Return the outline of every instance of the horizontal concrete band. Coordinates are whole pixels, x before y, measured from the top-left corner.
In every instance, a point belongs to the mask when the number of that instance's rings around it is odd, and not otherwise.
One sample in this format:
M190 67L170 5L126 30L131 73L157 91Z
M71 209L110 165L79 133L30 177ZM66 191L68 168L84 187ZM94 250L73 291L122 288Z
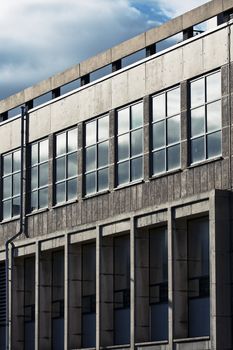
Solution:
M231 0L213 0L184 14L173 19L157 28L152 29L120 44L80 63L39 83L7 98L1 101L0 109L0 113L3 113L26 102L30 101L44 94L94 71L109 64L140 50L184 30L232 8L233 5Z

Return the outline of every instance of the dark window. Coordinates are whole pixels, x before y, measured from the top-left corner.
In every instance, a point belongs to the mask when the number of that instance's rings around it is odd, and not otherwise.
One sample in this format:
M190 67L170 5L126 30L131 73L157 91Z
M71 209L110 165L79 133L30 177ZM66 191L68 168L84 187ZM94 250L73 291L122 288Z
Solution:
M3 219L8 219L20 215L20 192L21 162L20 151L16 151L3 156L3 160L2 187L3 188L2 195L3 215Z
M5 265L6 264L2 263L0 265L0 350L5 350L6 348L5 340L6 340L6 295L6 290Z
M27 350L34 348L35 340L35 260L32 256L28 258L25 258L24 263L24 349Z
M217 73L210 74L190 82L190 120L191 118L190 127L191 157L191 163L194 163L218 156L220 156L222 151L221 144L222 135L221 130L222 123L221 102L221 72L215 72Z
M56 176L56 203L60 203L74 199L77 197L77 127L56 135L56 162L55 166L56 172L55 178Z
M180 133L181 135L180 126L180 88L178 87L171 90L153 96L153 110L152 127L153 141L152 145L153 163L153 175L155 175L181 167L180 166Z
M35 210L48 207L48 140L46 139L31 145L31 211Z
M108 177L109 155L109 117L104 115L103 117L96 119L85 124L85 171L86 195L88 195L108 189Z

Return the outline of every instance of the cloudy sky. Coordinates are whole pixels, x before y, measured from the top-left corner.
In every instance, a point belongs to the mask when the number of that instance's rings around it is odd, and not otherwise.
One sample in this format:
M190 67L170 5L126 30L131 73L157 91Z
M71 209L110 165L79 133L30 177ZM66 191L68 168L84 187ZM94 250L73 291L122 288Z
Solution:
M81 61L121 42L182 13L209 1L210 0L190 0L186 1L178 0L1 0L0 11L0 100Z

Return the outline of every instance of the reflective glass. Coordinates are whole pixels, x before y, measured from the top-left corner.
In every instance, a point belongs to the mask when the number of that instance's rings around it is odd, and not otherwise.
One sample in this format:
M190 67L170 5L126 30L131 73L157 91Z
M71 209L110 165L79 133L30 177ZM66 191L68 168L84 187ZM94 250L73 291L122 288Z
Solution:
M14 196L19 194L20 192L20 173L16 173L18 174L14 174L13 177L13 194Z
M131 134L131 156L139 155L140 154L143 152L143 133L142 129L138 129L140 130L133 131Z
M126 108L122 110L118 111L118 134L120 134L129 131L129 107Z
M38 143L34 143L36 144L32 144L31 147L31 165L34 165L38 163Z
M12 212L12 216L16 216L20 214L20 197L15 197L17 198L13 198Z
M68 200L69 200L73 199L77 197L77 179L75 178L76 179L69 180L68 183Z
M77 153L75 153L77 152L73 153L69 155L68 155L67 159L68 165L67 163L68 169L68 177L72 177L77 175Z
M167 143L170 144L175 143L180 141L180 117L179 115L168 119L167 122Z
M183 41L183 36L182 32L181 32L172 36L161 41L156 43L156 52L159 52L177 44Z
M19 171L20 169L20 159L21 161L20 156L20 151L16 151L18 152L14 152L13 155L13 171Z
M35 168L34 166L31 170L31 190L36 189L38 186L38 179L37 168L38 170L37 165Z
M205 152L204 137L201 137L197 139L191 141L191 161L192 163L200 161L204 159L205 159Z
M217 130L221 128L221 103L222 102L218 101L207 105L207 131L209 132Z
M167 170L169 170L176 169L180 167L180 145L175 145L177 146L169 147L167 150Z
M7 219L11 217L11 200L7 200L9 201L4 201L3 204L3 219Z
M63 154L67 153L66 152L66 134L65 132L61 134L58 134L56 137L56 154L57 156Z
M66 166L65 157L61 157L56 160L56 181L58 181L64 179L65 179L66 175Z
M205 103L205 81L203 77L202 79L201 79L191 82L191 108L201 105Z
M87 123L86 124L86 146L88 146L96 143L96 122L94 119L94 121Z
M110 117L106 116L101 118L98 120L98 141L101 141L109 138L109 118Z
M191 137L192 137L203 134L205 131L205 107L201 107L191 111Z
M211 134L207 136L207 150L208 158L221 155L221 132L217 132L212 134Z
M90 171L96 169L96 146L93 146L86 149L86 171Z
M103 169L99 171L98 172L98 191L102 191L108 189L108 169Z
M42 186L46 186L48 183L48 163L45 163L39 166L39 184L40 188Z
M3 157L3 161L4 175L8 174L12 172L12 155L10 154L8 155L7 155Z
M143 103L139 103L134 105L131 107L131 127L132 129L140 127L143 125Z
M34 192L32 192L31 195L31 210L36 210L38 205L38 192L36 191Z
M180 88L176 88L176 89L171 90L167 92L167 116L175 115L180 113Z
M86 177L86 195L91 194L96 192L96 174L94 171L93 173L87 174Z
M109 142L108 141L106 142L100 143L98 146L98 167L100 167L108 165L108 146Z
M118 185L125 184L123 183L128 183L130 179L129 178L129 161L125 162L124 162L120 164L118 164Z
M142 157L138 157L140 158L133 159L131 162L131 180L134 181L140 179L144 178L143 177L142 161Z
M160 121L162 122L158 122L154 124L153 125L153 149L157 149L165 146L165 121Z
M160 94L160 95L153 97L153 121L158 121L156 120L164 119L166 114L166 110L165 106L166 106L165 94Z
M165 161L165 150L161 150L157 152L154 152L153 155L153 174L158 174L165 171L166 170Z
M63 182L56 185L56 201L57 203L64 202L66 200L65 189L65 182Z
M39 208L46 208L48 205L48 189L46 188L39 190Z
M40 153L40 162L43 162L48 160L48 140L44 140L39 143Z
M3 179L3 197L4 199L10 197L11 197L11 176L9 176L4 178Z
M69 131L68 132L68 152L72 152L77 150L77 129L76 128Z
M221 74L222 73L218 72L217 73L207 76L207 102L222 98L221 97Z
M119 136L118 139L118 159L119 161L125 159L129 157L129 134L124 134L126 135Z

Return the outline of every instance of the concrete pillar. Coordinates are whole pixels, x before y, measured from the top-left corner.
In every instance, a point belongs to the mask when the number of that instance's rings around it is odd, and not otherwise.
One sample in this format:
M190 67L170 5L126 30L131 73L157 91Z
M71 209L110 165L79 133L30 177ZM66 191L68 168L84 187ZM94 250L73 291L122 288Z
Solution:
M56 98L60 96L60 87L53 89L52 92L52 99Z
M112 72L114 72L122 68L121 59L118 60L114 62L112 62Z
M69 259L68 261L69 255L69 237L67 234L65 237L64 257L64 350L68 350L69 346L69 320L69 284L68 286L69 278Z
M15 258L13 262L13 269L12 276L13 274L12 287L12 349L19 350L24 349L24 258Z
M153 44L146 47L146 57L148 57L156 53L156 46L157 45Z
M39 350L39 313L40 307L39 302L40 290L39 292L40 284L40 244L37 240L35 247L36 248L35 251L35 350Z
M168 323L169 349L172 350L173 348L173 329L174 317L173 313L174 307L174 302L173 287L174 289L173 280L173 233L174 235L173 229L174 225L173 212L172 208L169 208L168 211L167 227L168 247L168 307Z
M101 285L100 281L101 265L101 245L102 237L101 228L97 225L96 232L96 350L100 350L101 338L101 309L100 305L101 301Z
M11 350L12 348L12 340L14 332L13 331L12 322L13 310L12 306L13 296L13 287L12 283L13 273L13 250L11 244L8 249L9 249L8 258L8 326L6 331L8 334L8 349Z
M132 217L130 223L130 348L133 349L135 348L135 219L136 218Z
M88 84L90 81L90 74L88 74L86 75L81 77L81 86Z

